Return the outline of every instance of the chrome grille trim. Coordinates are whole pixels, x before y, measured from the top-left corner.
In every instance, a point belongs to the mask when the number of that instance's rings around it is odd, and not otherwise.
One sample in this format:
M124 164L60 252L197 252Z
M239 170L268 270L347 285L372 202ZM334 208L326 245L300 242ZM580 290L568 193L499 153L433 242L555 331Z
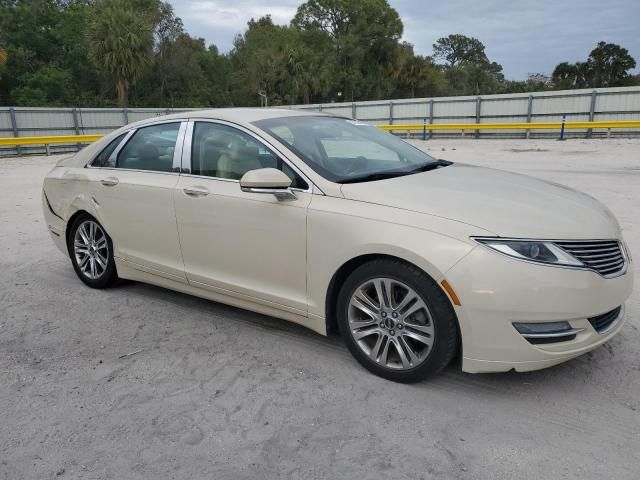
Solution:
M620 242L616 240L573 241L554 241L553 243L583 263L587 269L593 270L605 277L610 278L621 275L626 271L626 260Z

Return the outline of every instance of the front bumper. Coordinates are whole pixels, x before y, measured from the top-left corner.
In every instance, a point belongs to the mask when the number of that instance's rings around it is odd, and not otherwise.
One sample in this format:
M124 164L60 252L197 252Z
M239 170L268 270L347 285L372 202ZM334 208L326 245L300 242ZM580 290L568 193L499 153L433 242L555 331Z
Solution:
M462 369L469 373L535 370L558 364L592 350L617 334L624 322L622 315L602 334L595 330L588 319L612 310L624 304L633 290L633 272L630 264L624 275L607 279L595 272L536 264L520 261L478 246L444 275L460 297L462 306L456 307L462 337L463 359ZM513 327L514 322L528 323L565 321L578 332L572 340L554 343L532 344Z

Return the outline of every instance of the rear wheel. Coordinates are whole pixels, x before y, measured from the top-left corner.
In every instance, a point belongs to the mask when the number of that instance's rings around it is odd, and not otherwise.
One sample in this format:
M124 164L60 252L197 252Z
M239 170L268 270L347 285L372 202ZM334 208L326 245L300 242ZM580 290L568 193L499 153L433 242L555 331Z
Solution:
M77 275L84 283L93 288L104 288L112 284L117 278L116 268L113 256L113 246L110 238L102 226L92 217L87 214L76 218L69 233L69 251L72 263Z
M457 322L454 310L441 288L425 273L413 266L397 260L381 259L364 264L355 270L345 281L338 298L338 327L347 346L356 359L367 369L380 376L397 382L415 382L440 372L454 357L458 342Z

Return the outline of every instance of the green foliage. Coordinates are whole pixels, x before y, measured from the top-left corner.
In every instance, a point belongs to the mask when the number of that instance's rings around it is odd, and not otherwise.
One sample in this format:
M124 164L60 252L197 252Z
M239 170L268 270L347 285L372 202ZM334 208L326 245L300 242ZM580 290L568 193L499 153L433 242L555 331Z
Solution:
M453 67L466 64L479 65L488 64L489 60L486 55L484 46L478 39L458 34L453 34L446 37L439 38L433 46L434 53L434 57L446 60L449 66Z
M70 72L52 65L45 65L34 72L26 74L21 80L21 85L13 91L18 104L28 106L39 106L43 105L60 106L64 105L64 99L72 96L72 76Z
M401 66L401 47L399 40L403 31L403 26L397 11L389 6L387 0L310 0L300 6L292 22L292 26L302 32L311 33L323 50L331 52L329 59L334 78L332 91L339 92L346 98L381 98L390 94L395 88L394 82L399 74Z
M636 62L626 49L618 45L604 42L599 42L591 52L586 62L578 62L574 64L563 62L557 65L552 76L553 85L557 88L591 88L634 85L639 84L638 79L630 75L628 71L636 67Z
M479 93L489 94L499 92L504 84L504 78L501 65L490 61L485 52L485 47L478 39L458 34L454 34L439 39L433 45L434 57L445 60L446 64L442 67L446 77L452 88L456 93L464 95L481 94Z
M153 35L155 13L147 6L135 8L134 3L144 3L140 0L133 2L122 0L101 0L96 4L87 29L87 45L90 58L98 69L115 84L117 96L117 104L122 107L127 105L129 86L133 84L143 76L150 64L154 39Z
M558 64L549 83L541 76L525 81L505 81L501 65L489 59L484 46L478 39L457 34L438 39L433 46L434 58L414 54L413 45L401 41L403 24L396 10L385 0L309 0L301 4L289 25L275 25L270 16L250 20L245 31L236 37L232 51L223 55L203 40L189 35L169 2L161 0L0 0L0 104L50 106L103 106L122 105L176 107L252 106L261 104L261 95L266 96L269 105L392 98L404 98L537 91L552 88L584 88L640 84L640 78L628 74L636 62L622 46L600 42L584 62Z

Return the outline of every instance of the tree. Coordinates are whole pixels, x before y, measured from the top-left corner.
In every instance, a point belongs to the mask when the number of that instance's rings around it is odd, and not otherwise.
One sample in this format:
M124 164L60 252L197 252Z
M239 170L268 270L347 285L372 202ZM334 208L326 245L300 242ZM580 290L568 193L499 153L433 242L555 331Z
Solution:
M456 93L465 95L482 93L487 94L499 92L504 82L504 76L502 72L502 66L496 62L491 62L485 52L485 47L478 39L458 34L454 34L439 39L433 45L435 58L446 60L446 64L442 66L444 73L452 88Z
M299 7L292 23L295 28L303 32L315 32L323 35L324 39L318 34L314 38L323 46L329 45L332 52L331 59L333 72L335 93L341 92L352 98L384 97L394 90L394 82L399 73L401 65L401 51L399 40L403 31L403 26L397 11L389 6L387 0L310 0Z
M401 45L402 49L402 66L396 82L396 89L393 94L394 97L405 98L440 96L445 95L449 93L449 84L441 69L436 66L430 57L415 55L411 44L405 42Z
M51 65L45 65L33 73L27 74L21 81L21 86L17 88L13 91L13 95L18 105L31 106L40 106L44 105L55 106L62 106L73 100L74 92L71 72Z
M485 47L478 39L459 34L452 34L448 36L440 38L433 45L434 57L445 60L449 66L458 66L464 64L488 64L489 60L485 53Z
M5 49L1 48L0 49L0 74L2 74L4 70L6 63L7 63L8 55Z
M564 89L587 88L589 85L589 80L588 65L585 63L579 63L571 64L567 62L562 62L556 66L552 74L552 82L555 88L560 89Z
M590 86L597 87L605 87L621 85L629 81L631 77L628 71L636 67L636 63L633 57L629 53L627 49L616 44L608 43L601 41L597 45L590 53L587 62Z
M561 89L572 88L592 88L631 85L637 83L628 71L636 67L635 59L629 53L627 49L615 44L599 42L589 55L586 61L573 64L564 61L556 66L552 75L552 82L555 88Z
M127 105L129 87L142 77L150 65L153 45L154 19L150 11L143 10L134 10L129 2L122 0L103 0L97 3L87 30L87 45L90 57L98 69L115 84L118 106L123 107Z

